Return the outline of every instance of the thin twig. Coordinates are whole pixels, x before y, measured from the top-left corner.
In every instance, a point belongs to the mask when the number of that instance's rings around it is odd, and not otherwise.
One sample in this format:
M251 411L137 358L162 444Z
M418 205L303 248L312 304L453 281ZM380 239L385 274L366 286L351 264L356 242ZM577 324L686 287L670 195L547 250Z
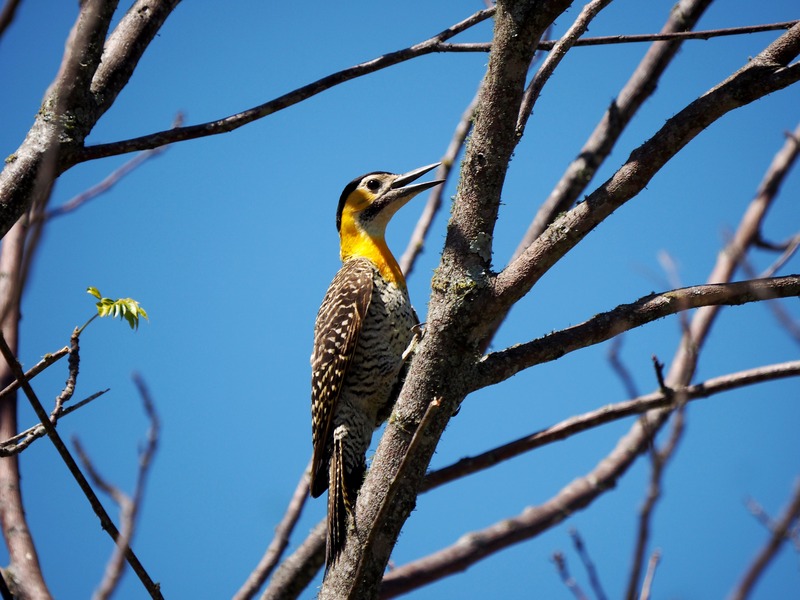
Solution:
M46 431L41 424L37 424L1 442L0 443L0 457L9 456L20 453L24 450L34 441L46 435ZM62 418L79 409L103 395L109 391L108 387L107 389L99 391L76 403L60 411L53 422L55 424ZM55 411L51 413L51 420L55 412Z
M646 547L648 543L653 513L662 493L662 482L665 469L669 461L673 456L685 429L685 409L687 398L682 392L677 394L665 387L663 376L659 375L658 379L663 393L667 394L677 406L674 415L670 437L660 450L653 446L650 454L651 458L651 475L644 504L640 512L636 541L632 566L630 571L627 592L625 597L629 600L635 600L638 595L639 585ZM661 373L662 364L654 359L657 373Z
M796 234L787 242L783 246L783 252L774 263L762 273L766 276L772 276L782 268L797 252L800 247L800 234ZM759 246L764 241L760 239L759 242Z
M44 218L49 219L67 214L76 210L88 202L110 191L114 186L144 163L169 149L169 144L143 151L132 158L106 176L103 180L60 205L46 212ZM178 113L173 121L173 129L183 125L184 117L183 113Z
M11 368L12 372L19 382L23 391L28 398L34 410L59 454L86 497L100 521L102 528L107 531L115 542L120 541L120 534L113 522L56 430L52 424L47 413L27 380L18 361L8 346L4 336L0 332L0 351ZM125 557L153 599L163 599L159 586L150 577L130 546L125 546Z
M773 300L766 300L763 304L772 314L780 326L782 331L792 339L796 344L800 345L800 325L784 307L780 302ZM739 261L739 265L746 276L757 276L756 271L750 263L745 257L741 257ZM766 271L772 271L771 268Z
M26 379L30 381L43 371L69 353L69 347L66 346L53 353L47 354L35 365L25 373ZM6 396L19 388L19 382L15 380L0 392L0 401Z
M242 586L233 597L233 600L248 600L254 596L270 575L281 558L289 543L289 537L294 529L309 496L309 474L311 462L304 470L282 520L276 528L274 537L259 563Z
M628 397L634 398L640 395L631 372L620 358L620 353L624 338L624 335L618 335L611 340L607 354L607 358L612 369L619 378Z
M458 155L461 150L470 130L473 116L478 102L479 92L477 92L463 113L457 125L452 138L437 170L434 178L438 180L444 180L445 184L437 186L431 190L428 201L415 227L405 251L399 261L400 268L407 278L410 274L417 258L423 250L424 244L433 221L441 206L446 185Z
M800 479L795 484L793 495L787 507L771 529L771 534L766 544L759 552L745 573L740 583L730 596L730 600L743 600L748 597L758 580L781 546L786 540L794 522L800 519Z
M221 119L201 124L177 128L118 142L88 146L76 157L76 162L80 162L142 150L154 148L170 143L209 136L229 132L300 102L340 84L414 58L439 51L444 41L489 18L494 14L495 8L491 7L477 12L425 41L404 49L388 53L379 57L329 75L265 103Z
M61 393L57 396L54 408L50 416L50 420L54 424L63 410L63 405L70 400L73 395L79 371L80 358L79 347L79 342L80 330L76 327L72 333L70 339L70 349L68 363L68 376L64 388Z
M596 600L606 600L607 597L601 584L597 570L580 535L576 529L572 528L569 533L576 551L578 554L589 578L590 584L595 595Z
M651 555L649 560L647 569L639 598L639 600L649 600L655 575L656 569L660 560L661 554L660 550L656 549Z
M577 40L574 46L580 47L662 41L685 40L707 40L711 38L783 30L788 30L800 21L795 20L784 22L708 30L650 34L637 34L590 37ZM443 43L439 45L441 52L490 52L492 43L479 43ZM557 39L552 41L541 41L537 46L538 50L550 50L558 43Z
M555 552L552 557L552 559L561 580L567 589L572 593L576 600L588 600L588 599L574 578L570 574L567 565L566 559L562 552Z
M538 99L545 84L566 55L570 48L574 46L580 36L587 30L589 25L598 13L609 4L612 0L593 0L586 4L580 13L564 35L553 44L550 52L528 86L523 96L516 127L516 134L521 137L524 133L525 127L534 105Z
M144 448L140 451L136 482L132 496L128 496L122 490L103 479L91 464L85 452L79 451L84 462L95 483L109 495L120 507L120 538L107 564L103 578L93 595L93 600L105 600L113 595L124 573L125 563L124 549L130 545L134 534L138 516L143 500L148 475L158 446L160 427L160 422L147 386L139 374L134 373L133 380L141 398L143 407L150 423L147 434ZM77 438L74 438L76 449L80 448Z

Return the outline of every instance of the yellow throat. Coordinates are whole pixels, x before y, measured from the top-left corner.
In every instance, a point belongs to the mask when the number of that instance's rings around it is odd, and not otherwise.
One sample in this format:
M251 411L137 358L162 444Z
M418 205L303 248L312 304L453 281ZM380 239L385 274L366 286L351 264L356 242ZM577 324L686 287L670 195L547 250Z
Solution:
M396 260L387 246L385 239L385 224L380 222L374 223L371 231L367 231L359 224L352 206L345 205L342 214L340 233L340 254L343 262L351 258L365 258L371 261L378 269L384 279L392 282L400 288L406 288L406 283L403 274Z

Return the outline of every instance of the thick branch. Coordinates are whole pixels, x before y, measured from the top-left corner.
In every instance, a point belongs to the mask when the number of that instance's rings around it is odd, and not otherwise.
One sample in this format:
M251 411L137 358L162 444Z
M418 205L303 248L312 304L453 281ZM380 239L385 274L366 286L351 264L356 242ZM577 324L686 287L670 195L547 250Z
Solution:
M605 341L623 332L672 314L693 308L705 306L736 305L772 298L800 296L800 274L776 278L752 280L725 284L707 284L673 290L659 294L650 295L630 304L621 305L610 311L598 314L581 324L549 334L538 339L487 355L476 367L475 389L498 383L510 377L524 368L557 359L569 352Z
M118 95L128 82L144 53L180 0L136 0L103 45L102 61L93 77L90 90L94 97L97 112L95 121L110 108Z
M92 118L94 101L88 89L91 80L99 64L103 41L116 5L116 1L87 0L82 3L78 17L69 35L59 71L46 93L40 110L32 127L23 143L14 154L7 158L5 166L0 174L0 236L4 235L20 216L36 202L44 206L59 170L59 164L66 155L65 149L82 143L94 124Z
M44 580L33 538L29 529L23 503L20 481L20 469L17 455L0 458L0 524L9 554L9 567L6 572L14 582L15 593L21 597L50 598L50 593ZM20 219L2 241L0 260L0 330L15 352L18 348L21 290L20 286L22 257L26 230L26 219ZM16 379L10 365L0 361L0 386L5 387L0 399L0 440L14 436L18 429L16 388L12 384Z
M448 383L455 372L464 371L473 358L468 352L452 352L452 348L462 348L471 334L468 323L455 326L452 301L458 302L460 298L443 297L441 288L434 296L429 314L429 330L412 362L410 374L359 495L355 512L357 525L349 534L340 559L328 573L320 595L321 599L349 597L371 598L376 596L381 577L400 530L411 511L426 468L453 409L464 395L457 384ZM487 74L480 93L479 109L462 168L462 179L453 212L439 274L447 282L456 282L477 266L476 277L489 260L484 251L491 248L490 239L508 161L517 141L514 131L528 68L538 39L553 19L570 5L568 0L553 1L498 3L495 18L495 37ZM447 395L441 398L441 406L422 430L419 426L431 400L447 389ZM453 361L449 370L441 363L448 347ZM402 478L395 477L401 466L405 470Z

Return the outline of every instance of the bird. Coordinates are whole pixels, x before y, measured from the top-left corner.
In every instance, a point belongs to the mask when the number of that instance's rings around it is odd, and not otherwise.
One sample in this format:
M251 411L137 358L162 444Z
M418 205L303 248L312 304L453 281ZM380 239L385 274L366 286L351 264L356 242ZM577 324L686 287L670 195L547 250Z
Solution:
M435 163L399 175L378 170L355 178L345 186L338 203L336 219L342 265L328 288L316 317L311 362L311 401L313 454L310 477L310 493L315 499L328 490L327 510L326 573L335 564L343 549L348 531L348 519L353 520L356 499L366 472L366 455L374 430L387 419L402 385L405 351L413 339L418 320L409 299L405 278L385 239L385 229L396 212L419 193L441 184L443 180L411 183L440 165Z

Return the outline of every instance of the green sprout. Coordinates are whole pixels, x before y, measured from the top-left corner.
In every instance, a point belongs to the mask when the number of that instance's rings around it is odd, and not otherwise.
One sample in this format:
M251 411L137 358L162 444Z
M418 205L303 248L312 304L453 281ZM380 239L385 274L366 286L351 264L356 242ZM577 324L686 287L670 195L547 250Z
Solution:
M96 287L89 286L86 292L98 299L97 305L97 314L95 315L80 328L80 332L97 317L104 317L111 316L112 318L121 317L127 321L132 330L138 330L140 317L150 320L146 311L137 301L130 298L122 298L115 300L109 298L103 297Z

